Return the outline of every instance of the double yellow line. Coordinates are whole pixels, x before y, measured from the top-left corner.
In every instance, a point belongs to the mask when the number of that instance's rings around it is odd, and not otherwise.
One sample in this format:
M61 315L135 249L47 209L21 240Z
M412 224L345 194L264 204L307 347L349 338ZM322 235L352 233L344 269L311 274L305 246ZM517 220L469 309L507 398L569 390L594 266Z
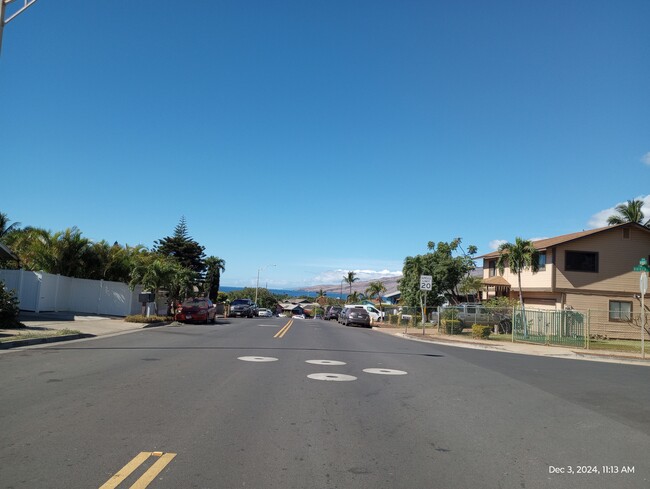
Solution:
M285 335L292 325L294 320L292 319L290 320L289 320L287 324L282 327L274 336L274 338L281 338Z
M174 453L152 452L141 452L129 462L98 489L114 489L130 475L151 456L158 458L141 477L130 486L130 489L145 489L157 476L172 460L177 455Z

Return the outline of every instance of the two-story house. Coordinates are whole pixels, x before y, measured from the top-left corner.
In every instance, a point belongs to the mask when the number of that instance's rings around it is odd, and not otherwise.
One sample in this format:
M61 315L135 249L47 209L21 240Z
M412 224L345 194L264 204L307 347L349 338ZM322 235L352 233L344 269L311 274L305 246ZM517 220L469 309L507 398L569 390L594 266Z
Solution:
M634 337L633 329L620 323L633 323L633 315L640 313L640 293L639 284L640 272L634 272L633 267L639 264L641 258L650 259L650 229L634 223L626 223L536 241L532 243L539 252L539 271L535 274L528 270L521 273L522 290L525 306L547 309L573 309L581 311L594 311L595 315L605 316L599 321L609 323L602 326L608 330L618 330L626 336ZM487 290L484 297L506 296L518 299L518 287L517 276L506 267L502 276L496 267L499 251L482 255L484 265L483 282ZM647 314L650 296L646 294L645 301Z

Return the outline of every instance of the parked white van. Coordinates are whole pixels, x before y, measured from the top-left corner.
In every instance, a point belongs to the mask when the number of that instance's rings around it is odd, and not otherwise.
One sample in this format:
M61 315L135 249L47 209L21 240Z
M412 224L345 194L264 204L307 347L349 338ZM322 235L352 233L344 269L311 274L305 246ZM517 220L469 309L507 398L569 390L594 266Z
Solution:
M345 305L344 308L361 308L365 309L368 313L372 321L375 322L382 320L384 320L385 313L381 312L375 307L371 305L365 304L355 304L353 305Z

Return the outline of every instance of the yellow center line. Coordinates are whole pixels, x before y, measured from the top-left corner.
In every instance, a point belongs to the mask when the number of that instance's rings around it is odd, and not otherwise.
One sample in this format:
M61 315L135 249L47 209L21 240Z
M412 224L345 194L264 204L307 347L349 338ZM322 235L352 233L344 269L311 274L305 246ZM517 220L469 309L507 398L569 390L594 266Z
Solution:
M167 453L163 454L159 452L141 452L129 462L98 489L114 489L128 477L151 456L157 456L161 457L131 486L131 489L145 489L153 480L176 455L175 453Z
M157 476L171 461L176 455L175 453L165 453L129 488L132 489L145 489Z
M288 323L283 326L274 336L274 338L282 338L286 333L293 323L293 319L292 319L288 321Z

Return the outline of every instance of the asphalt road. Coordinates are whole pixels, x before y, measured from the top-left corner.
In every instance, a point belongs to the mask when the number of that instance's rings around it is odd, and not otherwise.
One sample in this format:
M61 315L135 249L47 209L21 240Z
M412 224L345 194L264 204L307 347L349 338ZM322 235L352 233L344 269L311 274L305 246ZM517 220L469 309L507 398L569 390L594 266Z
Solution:
M0 488L146 488L142 478L151 475L150 488L373 488L650 488L650 371L645 367L534 357L412 342L364 329L344 327L325 321L295 320L287 328L287 318L223 319L219 324L148 329L122 335L0 353ZM122 470L132 460L133 473ZM159 450L163 456L147 456Z

